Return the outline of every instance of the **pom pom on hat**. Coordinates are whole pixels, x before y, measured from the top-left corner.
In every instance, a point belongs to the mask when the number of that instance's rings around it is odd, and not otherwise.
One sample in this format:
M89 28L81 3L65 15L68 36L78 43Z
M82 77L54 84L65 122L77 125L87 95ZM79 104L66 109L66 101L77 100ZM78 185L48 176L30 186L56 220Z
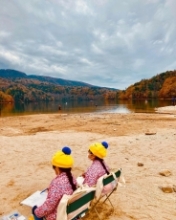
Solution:
M108 143L105 141L103 141L102 144L107 150L108 147Z
M62 148L62 152L66 154L66 155L70 155L71 153L71 149L68 147L66 146Z

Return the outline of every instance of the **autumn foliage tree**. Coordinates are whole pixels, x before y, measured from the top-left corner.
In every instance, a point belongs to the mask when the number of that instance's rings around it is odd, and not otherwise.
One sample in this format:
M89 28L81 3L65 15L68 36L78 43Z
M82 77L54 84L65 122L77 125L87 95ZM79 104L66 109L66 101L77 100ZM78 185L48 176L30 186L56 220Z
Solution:
M174 77L170 77L165 80L163 85L160 91L159 92L159 98L170 98L172 96L176 96L176 76L172 76Z
M133 85L129 86L126 90L120 91L118 93L118 98L121 99L128 99L126 100L132 99L136 100L147 99L159 98L160 99L167 99L171 97L172 96L176 96L176 70L172 71L168 71L164 73L158 74L150 79L144 79L139 82L138 82Z
M1 103L10 102L14 102L14 100L12 96L4 93L5 92L0 91L0 101Z

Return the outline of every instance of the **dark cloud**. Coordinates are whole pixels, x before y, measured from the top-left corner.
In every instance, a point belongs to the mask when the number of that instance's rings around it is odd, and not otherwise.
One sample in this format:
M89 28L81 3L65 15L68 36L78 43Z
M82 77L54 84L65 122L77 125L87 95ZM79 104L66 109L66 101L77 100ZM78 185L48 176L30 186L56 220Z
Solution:
M136 0L125 1L93 0L39 0L22 1L24 0L8 1L0 0L0 68L11 68L20 70L30 74L50 75L51 76L74 80L79 80L96 85L119 88L124 89L130 85L142 79L151 77L164 71L176 68L176 35L175 16L176 0L148 0L144 1Z

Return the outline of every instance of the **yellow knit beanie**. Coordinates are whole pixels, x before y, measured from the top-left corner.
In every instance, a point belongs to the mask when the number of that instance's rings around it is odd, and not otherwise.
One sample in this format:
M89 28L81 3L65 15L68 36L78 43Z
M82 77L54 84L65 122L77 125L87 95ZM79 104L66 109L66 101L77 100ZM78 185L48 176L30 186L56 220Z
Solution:
M52 165L57 167L64 168L70 168L72 167L74 162L73 157L69 154L71 154L71 149L69 147L65 147L60 151L56 152L53 156L51 161Z
M108 145L107 142L103 141L105 142L99 143L95 143L91 145L90 144L89 150L96 156L101 159L103 159L105 156L106 158Z

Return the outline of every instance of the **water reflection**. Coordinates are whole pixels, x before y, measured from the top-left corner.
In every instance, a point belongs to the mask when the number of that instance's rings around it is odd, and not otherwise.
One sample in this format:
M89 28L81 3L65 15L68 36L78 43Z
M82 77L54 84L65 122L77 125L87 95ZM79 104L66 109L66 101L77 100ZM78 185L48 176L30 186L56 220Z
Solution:
M142 101L126 100L121 100L110 102L102 100L94 101L75 101L71 100L73 101L47 102L38 102L26 104L22 103L13 104L11 103L4 105L0 105L1 114L0 116L7 116L18 115L31 114L54 113L89 113L93 112L110 113L123 113L138 112L149 113L154 112L155 107L161 107L171 105L169 101L151 100L147 101L147 100Z
M154 99L156 100L145 100L141 101L137 100L132 100L126 103L125 102L126 108L127 108L134 112L139 113L153 113L155 112L155 108L160 107L166 106L170 105L170 102L168 101L158 100Z

